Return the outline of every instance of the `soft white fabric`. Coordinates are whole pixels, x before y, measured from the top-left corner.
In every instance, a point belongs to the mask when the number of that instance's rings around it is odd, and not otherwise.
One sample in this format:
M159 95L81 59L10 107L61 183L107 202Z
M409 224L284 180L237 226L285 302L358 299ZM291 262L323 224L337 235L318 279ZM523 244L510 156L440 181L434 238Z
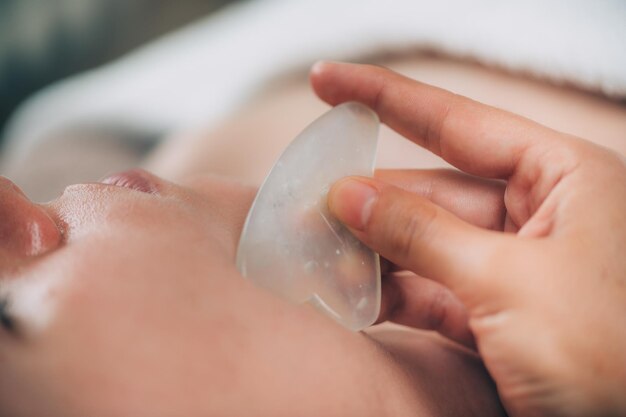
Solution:
M626 97L626 1L538 0L507 2L498 0L448 1L404 0L257 0L236 5L165 37L107 66L50 87L34 97L17 113L6 132L9 141L8 156L16 162L38 142L59 132L78 127L98 129L128 129L146 134L211 125L235 109L268 81L289 71L303 70L319 59L352 60L382 52L427 49L476 60L560 82L566 82L611 96Z

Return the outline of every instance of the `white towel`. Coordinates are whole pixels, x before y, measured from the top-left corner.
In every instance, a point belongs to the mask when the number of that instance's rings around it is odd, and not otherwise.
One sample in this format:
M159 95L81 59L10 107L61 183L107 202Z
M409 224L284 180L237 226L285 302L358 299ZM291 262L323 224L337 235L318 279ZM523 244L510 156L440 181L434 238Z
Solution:
M307 69L317 59L355 60L383 52L426 49L475 60L558 82L569 83L613 97L626 98L626 1L548 0L502 1L498 0L448 1L404 0L257 0L238 4L158 40L106 66L54 85L31 98L12 119L6 131L7 147L4 155L15 164L38 143L61 132L77 128L100 129L126 129L146 135L156 135L173 130L209 126L236 109L268 81L291 71Z

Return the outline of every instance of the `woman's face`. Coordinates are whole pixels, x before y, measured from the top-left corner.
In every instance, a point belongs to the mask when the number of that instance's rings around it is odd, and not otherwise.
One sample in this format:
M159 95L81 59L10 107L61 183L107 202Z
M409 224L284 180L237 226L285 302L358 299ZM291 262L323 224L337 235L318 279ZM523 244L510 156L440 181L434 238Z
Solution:
M215 179L195 180L187 189L161 180L143 171L131 171L107 178L103 183L69 186L58 200L43 205L33 204L8 179L0 178L0 307L3 313L0 334L0 415L52 415L110 415L122 409L125 415L144 415L132 411L147 410L149 401L162 404L159 413L167 416L166 407L182 412L185 404L176 404L171 382L188 393L200 389L192 383L200 359L210 362L209 348L228 348L211 330L228 320L231 309L217 308L216 294L226 297L240 285L247 285L236 273L233 260L238 235L254 190ZM104 406L109 411L89 409Z
M368 337L345 330L310 307L292 305L242 279L234 265L236 243L255 190L213 178L195 179L182 188L142 171L132 171L110 177L101 183L69 186L58 200L42 205L32 204L10 181L0 178L0 306L2 313L0 336L0 415L17 416L151 416L257 415L259 410L275 415L325 415L381 415L390 397L405 397L378 381L393 376L387 355ZM398 369L393 380L401 381L403 372Z
M126 417L234 415L365 416L430 414L448 403L450 398L476 398L483 416L499 410L490 381L475 357L435 337L414 337L413 333L390 334L393 355L365 334L349 332L308 306L294 306L244 281L234 268L234 248L255 190L212 178L194 180L185 188L168 183L140 170L109 177L104 183L70 186L58 200L44 205L33 204L8 180L0 179L0 409L0 416Z

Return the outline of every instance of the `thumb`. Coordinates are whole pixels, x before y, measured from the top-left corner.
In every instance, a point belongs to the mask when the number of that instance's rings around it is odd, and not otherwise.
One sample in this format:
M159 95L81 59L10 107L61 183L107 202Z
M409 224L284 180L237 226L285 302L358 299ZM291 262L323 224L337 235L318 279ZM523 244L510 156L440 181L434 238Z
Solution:
M442 283L455 292L465 286L478 290L477 286L489 284L484 280L489 280L490 271L489 263L500 255L511 237L505 234L484 230L467 223L423 197L377 180L360 177L347 177L334 184L329 193L328 202L331 213L347 226L357 238L384 257L401 267Z

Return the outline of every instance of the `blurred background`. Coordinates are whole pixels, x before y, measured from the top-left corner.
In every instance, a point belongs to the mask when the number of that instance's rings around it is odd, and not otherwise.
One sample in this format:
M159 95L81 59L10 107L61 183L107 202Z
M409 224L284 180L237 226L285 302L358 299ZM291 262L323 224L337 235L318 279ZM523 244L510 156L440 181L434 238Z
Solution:
M226 4L236 0L7 0L0 0L0 129L1 131L10 115L27 96L53 82L79 72L93 68L119 57L130 50L178 27L211 13Z
M140 165L173 180L204 170L257 183L289 140L326 108L314 98L307 84L307 70L319 58L385 65L414 78L529 117L559 130L585 137L624 153L626 148L626 0L528 0L524 1L456 0L209 0L0 0L0 174L12 178L32 199L43 202L58 195L66 185L95 180L110 172ZM443 164L394 139L385 139L379 151L379 166L435 167Z

